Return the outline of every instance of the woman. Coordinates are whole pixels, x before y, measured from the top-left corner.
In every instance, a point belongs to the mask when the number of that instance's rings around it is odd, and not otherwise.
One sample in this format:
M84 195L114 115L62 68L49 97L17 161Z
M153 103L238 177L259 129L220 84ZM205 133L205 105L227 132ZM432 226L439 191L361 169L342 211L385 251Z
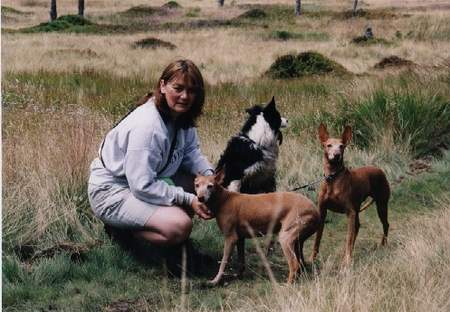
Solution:
M99 151L99 156L92 162L88 190L90 203L95 215L108 226L131 230L134 237L141 238L158 245L173 245L183 242L189 237L192 227L192 222L189 215L193 212L203 219L211 219L211 214L193 193L193 182L194 174L208 175L213 173L212 166L200 152L195 122L201 113L204 102L204 85L202 75L194 63L188 60L179 60L170 64L163 72L155 88L155 95L129 114L107 133Z

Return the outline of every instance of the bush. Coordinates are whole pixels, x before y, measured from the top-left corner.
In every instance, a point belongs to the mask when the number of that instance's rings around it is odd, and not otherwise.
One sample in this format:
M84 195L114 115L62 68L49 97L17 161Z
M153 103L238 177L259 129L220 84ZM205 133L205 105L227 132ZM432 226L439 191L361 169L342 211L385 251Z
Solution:
M329 73L333 72L340 73L345 73L347 72L344 67L316 52L305 52L297 55L289 54L277 58L265 74L274 79L282 79L295 78L305 76Z

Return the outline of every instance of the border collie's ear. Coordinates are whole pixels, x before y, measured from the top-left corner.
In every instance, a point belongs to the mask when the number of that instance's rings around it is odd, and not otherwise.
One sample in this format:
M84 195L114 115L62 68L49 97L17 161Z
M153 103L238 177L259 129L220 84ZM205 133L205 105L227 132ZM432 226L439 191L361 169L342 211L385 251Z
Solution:
M341 138L344 145L347 145L350 141L352 137L352 127L347 125L344 129L343 133Z
M326 142L329 138L329 135L326 126L322 123L321 123L318 130L319 135L319 139L321 143L322 143Z
M214 179L216 184L221 185L223 184L225 172L224 167L222 168L216 172L215 179Z
M262 108L258 105L254 105L254 106L247 109L246 110L247 113L251 115L255 115L259 114L262 110Z
M266 106L264 109L275 109L275 105L276 105L274 97L274 95L271 100Z

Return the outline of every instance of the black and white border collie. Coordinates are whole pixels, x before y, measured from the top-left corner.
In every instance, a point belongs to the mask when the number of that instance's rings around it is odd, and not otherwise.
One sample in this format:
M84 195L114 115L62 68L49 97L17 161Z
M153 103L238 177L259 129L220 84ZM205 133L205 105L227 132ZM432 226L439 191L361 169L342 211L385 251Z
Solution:
M232 191L251 194L271 192L276 190L275 172L279 149L278 144L282 144L282 134L280 129L287 126L287 119L282 118L276 107L274 97L265 107L255 105L245 111L250 115L238 135L232 137L228 143L226 148L220 159L216 168L216 172L221 169L225 171L223 186Z

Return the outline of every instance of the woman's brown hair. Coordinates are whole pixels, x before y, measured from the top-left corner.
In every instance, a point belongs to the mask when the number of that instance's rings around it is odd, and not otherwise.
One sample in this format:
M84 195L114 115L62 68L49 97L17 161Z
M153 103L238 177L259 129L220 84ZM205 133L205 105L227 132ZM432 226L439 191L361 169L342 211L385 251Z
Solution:
M180 75L184 76L195 91L194 102L190 110L181 116L177 122L180 127L187 128L195 126L196 119L201 115L204 103L205 95L203 78L197 66L192 61L181 59L183 60L178 60L168 65L163 72L156 85L154 94L155 98L155 105L163 116L169 116L169 108L164 94L161 93L161 80L166 84Z

